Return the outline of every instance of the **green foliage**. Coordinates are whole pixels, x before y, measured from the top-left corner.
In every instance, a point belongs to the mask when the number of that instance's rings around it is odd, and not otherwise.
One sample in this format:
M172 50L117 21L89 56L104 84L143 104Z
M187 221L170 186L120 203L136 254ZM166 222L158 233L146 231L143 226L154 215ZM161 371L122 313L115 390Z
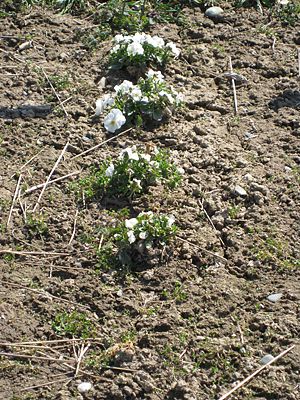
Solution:
M47 218L48 220L48 215L38 215L31 213L28 212L27 214L26 225L32 229L40 233L40 234L44 234L47 233L48 229Z
M91 51L95 49L99 44L100 43L108 38L111 34L111 29L109 24L105 23L104 22L101 26L91 29L85 30L81 30L76 36L80 37L82 42L89 51Z
M66 73L66 74L62 76L56 74L53 76L48 78L54 87L58 90L66 89L69 85L70 83L69 76L69 72Z
M136 218L126 219L122 218L115 219L108 232L106 240L114 245L119 253L127 249L138 240L144 240L147 248L153 247L153 241L157 239L162 243L168 242L175 234L178 229L174 224L175 218L172 216L168 216L164 214L155 215L150 211L148 212L141 212Z
M55 319L55 322L52 323L52 328L57 332L59 336L70 336L70 337L74 336L80 338L86 338L91 336L95 336L94 331L94 327L90 320L85 314L79 313L75 309L75 311L71 313L63 312L58 314Z
M183 95L174 90L173 86L167 87L163 82L163 77L159 71L157 72L150 70L145 79L140 78L137 85L130 86L126 80L120 85L115 87L117 94L115 98L114 108L119 108L126 117L126 121L129 126L133 124L141 126L145 117L152 117L157 121L161 121L163 111L168 105L177 108L182 107L183 103Z
M157 36L152 37L143 33L142 34L137 32L134 36L118 35L113 39L114 46L110 54L109 65L115 69L121 68L124 66L141 66L145 63L154 62L160 65L164 65L171 60L172 48L173 44L170 46L165 44L163 40Z
M120 154L119 158L112 163L112 160L105 161L99 171L96 171L94 167L91 168L91 174L83 179L79 181L79 196L83 192L88 199L99 199L106 192L115 195L127 195L135 197L140 195L146 191L148 186L158 180L164 182L168 187L173 188L180 184L182 177L178 172L176 164L171 162L169 153L155 149L149 154L145 154L139 151L134 147L123 150Z
M272 10L272 15L277 18L276 19L281 21L283 25L288 25L295 26L296 20L297 22L300 18L300 6L299 1L294 1L296 2L290 2L287 4L276 4Z

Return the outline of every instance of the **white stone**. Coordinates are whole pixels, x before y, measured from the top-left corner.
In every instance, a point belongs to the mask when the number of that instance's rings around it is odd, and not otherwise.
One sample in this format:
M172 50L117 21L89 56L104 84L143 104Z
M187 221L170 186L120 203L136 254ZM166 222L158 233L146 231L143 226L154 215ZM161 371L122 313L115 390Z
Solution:
M248 181L253 181L253 179L252 175L248 174L247 174L243 177Z
M90 390L92 386L91 383L87 382L82 382L84 383L79 384L77 388L80 393L86 393Z
M269 295L267 298L270 302L275 303L282 297L282 293L277 294Z
M293 169L287 166L284 167L286 168L284 168L286 172L291 172L292 170Z
M240 195L241 196L246 196L247 194L247 193L243 188L238 185L236 185L235 190L236 194Z
M223 9L219 7L211 7L207 9L205 13L206 16L212 18L217 16L223 13L224 13Z
M265 365L267 364L275 358L272 355L268 354L267 355L263 357L260 361L260 364Z

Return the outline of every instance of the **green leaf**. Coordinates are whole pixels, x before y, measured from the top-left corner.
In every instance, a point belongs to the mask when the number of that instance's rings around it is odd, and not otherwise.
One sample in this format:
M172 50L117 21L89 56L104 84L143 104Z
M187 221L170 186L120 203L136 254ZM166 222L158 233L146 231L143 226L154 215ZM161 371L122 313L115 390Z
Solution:
M138 115L137 115L134 120L135 125L137 126L141 126L143 123L143 119Z
M118 62L111 64L109 67L109 69L120 69L122 66L120 62Z
M153 113L153 118L157 121L161 121L162 117L162 114L160 109L155 109Z

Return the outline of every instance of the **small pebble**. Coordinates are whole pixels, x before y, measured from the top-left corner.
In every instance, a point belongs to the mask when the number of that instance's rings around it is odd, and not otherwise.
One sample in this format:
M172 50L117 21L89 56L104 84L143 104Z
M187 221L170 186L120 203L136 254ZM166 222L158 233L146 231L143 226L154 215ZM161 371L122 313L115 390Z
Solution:
M240 347L240 352L241 354L245 354L246 352L246 350L243 346L241 349Z
M88 392L91 388L92 387L91 383L87 382L82 382L84 383L79 384L77 388L80 393L84 393Z
M247 138L251 138L249 139L257 137L257 135L254 135L248 132L245 132L245 136L246 134Z
M243 188L238 185L236 185L235 190L236 194L240 196L246 196L247 194L247 193Z
M282 297L282 293L280 293L278 294L269 295L267 298L267 300L268 300L273 303L275 303Z
M260 361L260 364L265 365L267 364L275 358L272 355L268 354L267 355L263 357Z
M116 294L117 294L117 296L121 297L123 295L123 291L120 289L119 289Z
M253 179L252 175L248 174L247 174L243 177L248 181L252 181Z
M88 142L89 140L90 139L85 136L83 136L82 139L84 142Z
M286 168L284 168L286 172L291 172L292 170L293 169L287 166L284 167Z
M259 350L258 352L258 356L261 357L263 356L263 354L262 350Z
M212 18L217 16L223 13L224 13L223 9L219 7L211 7L207 9L205 13L206 16Z

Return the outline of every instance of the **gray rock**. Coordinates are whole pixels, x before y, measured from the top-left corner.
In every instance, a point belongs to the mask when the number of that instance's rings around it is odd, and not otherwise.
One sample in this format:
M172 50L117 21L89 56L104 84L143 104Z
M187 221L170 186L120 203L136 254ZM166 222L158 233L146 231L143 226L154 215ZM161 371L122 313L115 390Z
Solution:
M245 132L245 134L247 137L247 138L251 139L257 137L257 135L252 134L248 132Z
M263 354L262 350L259 350L258 352L258 356L261 357L263 356Z
M268 188L262 185L256 184L258 183L252 183L250 187L250 190L253 191L258 191L262 193L262 194L266 196L268 193Z
M89 138L85 136L83 136L82 139L84 142L88 142L89 140Z
M246 196L247 194L247 193L243 188L238 185L236 185L235 188L235 193L240 196Z
M81 393L86 393L90 390L92 386L91 383L87 382L82 382L84 383L80 383L77 388L80 394Z
M277 294L269 295L267 298L270 302L275 303L281 298L283 294L281 293Z
M97 87L101 90L105 88L106 84L106 77L102 77L98 83Z
M253 179L252 175L248 174L247 173L244 177L244 179L248 181L252 181Z
M272 355L268 354L267 355L263 357L260 361L260 364L265 365L267 364L275 358Z
M212 18L216 17L223 13L224 13L223 9L219 7L211 7L206 10L205 14L207 17Z

